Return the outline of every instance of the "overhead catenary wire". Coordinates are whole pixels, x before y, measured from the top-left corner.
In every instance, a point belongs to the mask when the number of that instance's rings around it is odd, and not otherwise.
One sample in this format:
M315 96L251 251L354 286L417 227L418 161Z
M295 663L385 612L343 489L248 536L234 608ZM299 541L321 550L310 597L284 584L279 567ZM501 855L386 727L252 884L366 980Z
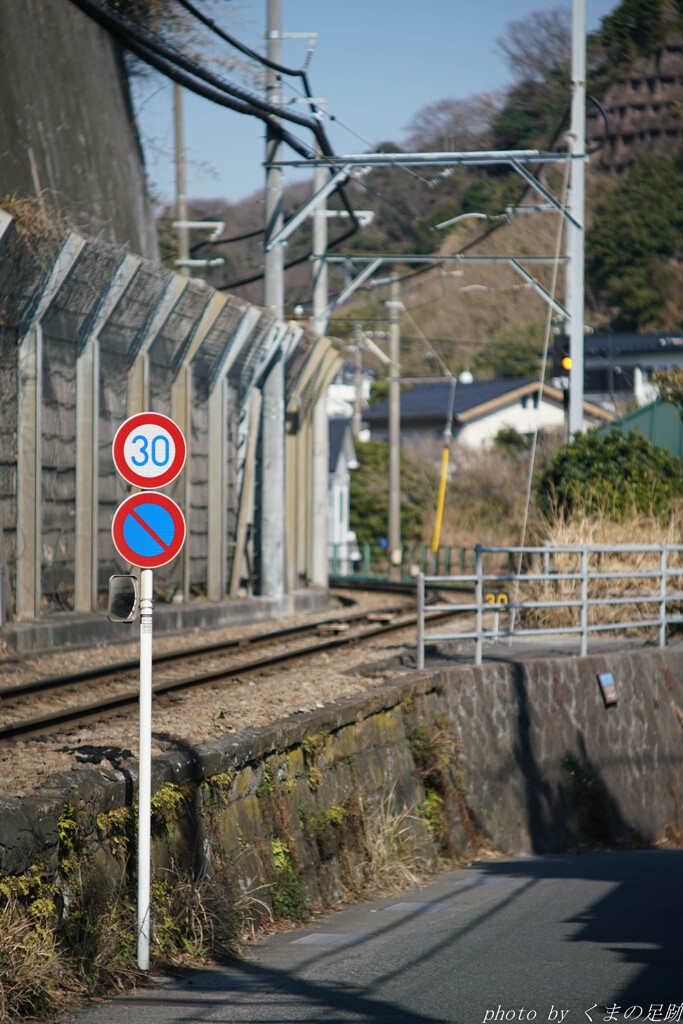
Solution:
M520 540L520 547L514 585L514 595L510 631L514 633L516 610L515 606L518 602L523 553L528 523L531 493L540 425L541 409L552 321L553 305L551 301L548 305L547 309L543 349L539 377L539 395L535 427L530 451L525 503ZM553 265L552 280L549 294L553 301L555 297L560 261L560 253L565 219L559 214L555 248L555 260ZM567 197L570 165L568 161L565 170L562 193L562 206L565 206Z
M203 249L208 246L233 244L239 242L262 236L265 234L265 228L261 227L237 236L233 236L229 238L219 238L212 241L204 239L194 244L189 251L194 255Z
M324 113L314 101L309 81L307 67L312 55L312 50L310 46L302 68L292 68L274 61L247 46L217 25L213 19L203 13L189 0L177 0L184 8L219 37L240 52L267 68L289 77L300 77L304 87L303 93L290 84L293 90L308 102L313 118L320 128L320 135L315 134L323 155L332 155L332 151L321 124L321 119ZM345 198L342 184L335 191L342 197L345 207L355 222L354 214ZM283 118L288 119L288 113L282 105L277 108Z
M587 92L585 97L594 104L603 121L603 130L600 139L586 150L587 155L592 154L600 150L606 143L609 131L609 116L604 107L597 98ZM500 230L509 219L502 216L498 222L479 232L476 237L457 249L454 255L463 255ZM555 129L549 141L548 148L552 149L561 134L570 110L569 104L564 109ZM405 275L403 280L407 280L421 276L432 271L433 266L425 266L417 269ZM522 187L515 205L519 205L528 193L531 186L526 182Z
M260 118L285 142L306 159L312 159L315 154L272 118L280 118L307 128L312 131L323 155L332 156L332 149L325 135L319 116L308 117L294 114L281 107L270 104L244 89L229 83L162 41L151 32L125 20L95 0L71 0L75 5L95 20L141 59L168 77L201 96L235 111ZM248 47L219 27L187 0L178 0L185 9L229 44L256 61L281 73L302 78L307 99L312 99L306 69L290 68L272 61ZM358 231L360 226L342 184L335 191L340 197L352 223L352 228L328 244L331 249ZM185 76L183 72L197 77L211 87L233 98L233 102L228 102ZM225 285L224 289L254 282L264 277L260 272ZM366 190L391 206L398 208L377 190L361 182ZM309 255L287 262L285 270L309 259ZM197 243L193 248L193 253L203 246L221 244L222 239L212 243ZM392 162L400 169L408 170L420 180L427 181L397 161ZM340 122L344 128L361 139L360 135ZM318 115L315 105L311 103L312 110Z
M444 361L434 348L432 344L416 322L407 308L402 303L402 310L423 341L432 357L437 361L445 376L453 379L453 374ZM401 282L405 279L401 277Z
M229 82L162 40L152 32L126 20L95 0L70 0L79 8L128 45L136 43L166 60L250 108L251 116L270 115L311 130L325 155L330 155L331 150L320 124L319 119L287 110L272 104L246 89Z
M200 96L234 111L261 119L285 142L304 159L312 159L315 153L278 122L283 115L278 108L267 109L267 105L260 101L256 104L252 103L252 95L245 90L239 90L245 98L237 98L236 88L227 88L220 78L199 68L194 61L184 57L158 41L150 41L151 34L135 28L93 0L71 0L82 12L89 16L139 58L172 80ZM284 120L293 121L292 114ZM312 124L303 125L313 130Z
M263 279L265 271L261 270L254 274L238 280L231 281L226 284L217 287L216 291L228 291L231 289L251 284ZM284 269L287 270L306 262L310 261L312 255L311 251L285 262ZM350 228L339 236L328 243L328 249L340 244L355 233L355 228Z
M189 0L176 0L176 2L201 22L220 38L244 55L270 69L285 75L296 77L307 78L306 68L291 68L283 65L254 50L220 27L213 19L202 12Z
M287 76L301 78L304 86L304 91L297 90L292 84L292 89L309 102L312 98L307 71L307 65L313 52L310 47L303 67L299 68L289 67L273 61L244 44L231 34L222 29L213 19L202 12L189 0L176 0L180 5L224 41L246 56L265 67ZM373 151L377 151L377 147L349 126L337 116L326 111L318 111L316 104L311 104L311 109L339 125L366 145ZM395 166L405 170L424 183L430 184L428 180L399 161L394 161Z
M376 146L349 126L336 115L318 109L317 105L313 103L306 65L311 55L310 47L308 52L304 68L292 68L273 61L242 43L217 25L215 21L203 13L189 0L177 0L183 7L224 41L246 56L265 67L287 76L302 78L303 90L297 88L293 83L289 83L291 89L308 102L313 113L318 117L324 117L340 126L366 145L374 152L378 151ZM359 179L359 183L365 190L398 211L396 204L366 182ZM397 168L405 170L424 184L429 181L413 170L397 161L392 161ZM297 259L285 265L285 269L304 261ZM344 201L346 193L340 188L339 193ZM343 240L343 236L330 245L337 245ZM252 276L248 281L252 282L259 278ZM346 210L350 212L348 205L345 201ZM219 239L217 242L203 244L220 244Z
M204 97L238 112L257 117L264 121L280 139L306 159L312 159L316 153L280 125L280 119L305 127L313 133L321 153L326 156L333 156L333 151L318 117L299 115L263 100L246 90L227 82L160 40L152 33L128 22L93 0L70 0L138 56L173 80ZM345 237L357 231L360 226L341 182L336 189L352 222L352 229ZM198 77L218 92L213 93L186 75ZM222 93L232 98L228 102Z
M162 41L152 33L128 22L95 0L71 0L81 11L90 17L138 57L172 80L204 98L237 112L256 117L265 122L278 138L307 160L315 157L315 151L303 143L279 122L283 120L306 128L311 131L323 156L332 156L333 152L319 118L297 114L263 100L246 90L227 82ZM341 182L336 190L351 220L351 228L336 239L333 244L337 244L356 233L360 225ZM242 282L261 279L262 273ZM302 261L291 261L290 266Z
M378 151L377 147L349 126L335 115L319 110L316 104L312 102L312 95L306 67L300 68L292 68L273 61L237 40L234 36L219 27L213 19L203 13L189 0L177 0L185 9L224 41L246 56L264 66L284 75L301 78L304 87L302 91L290 83L290 88L300 96L309 102L311 110L317 118L325 117L336 123L365 144L374 152ZM358 182L371 194L396 209L396 204L366 182ZM409 173L422 183L429 184L428 180L410 168L398 161L391 161L394 166ZM352 215L342 186L338 191L348 212ZM306 64L312 52L309 48ZM300 261L293 261L290 266ZM219 244L219 241L209 244ZM339 244L340 239L334 244Z

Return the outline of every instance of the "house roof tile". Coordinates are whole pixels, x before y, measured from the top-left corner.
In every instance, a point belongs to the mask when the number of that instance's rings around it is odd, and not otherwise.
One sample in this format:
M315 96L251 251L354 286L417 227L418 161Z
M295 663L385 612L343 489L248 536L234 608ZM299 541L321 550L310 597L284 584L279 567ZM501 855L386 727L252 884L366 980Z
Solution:
M633 333L621 333L619 334L597 334L587 336L585 340L585 351L586 357L596 357L621 354L642 354L674 350L683 351L683 337L656 333L639 334Z
M401 393L401 419L404 423L414 420L444 420L448 415L451 393L451 381L445 378L443 382L424 384ZM533 379L528 377L506 378L468 383L456 383L453 404L453 415L455 419L485 404L517 391L534 383ZM388 416L388 400L383 400L365 411L363 419L370 424L385 422Z

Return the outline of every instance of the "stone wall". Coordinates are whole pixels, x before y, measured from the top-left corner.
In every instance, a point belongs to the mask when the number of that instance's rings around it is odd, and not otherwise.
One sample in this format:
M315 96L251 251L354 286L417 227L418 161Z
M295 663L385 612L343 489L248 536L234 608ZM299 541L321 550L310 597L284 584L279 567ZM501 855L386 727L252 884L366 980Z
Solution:
M258 884L275 908L296 917L296 898L308 905L322 904L363 880L369 859L367 823L408 808L401 840L405 852L430 864L438 854L471 855L483 846L516 855L601 845L646 844L668 837L682 841L680 806L683 795L683 650L669 648L578 658L497 663L406 674L339 704L259 730L228 734L200 747L170 752L154 761L154 859L158 870L172 861L188 871L228 869L237 893ZM47 873L57 872L65 806L78 834L79 848L100 862L124 856L131 843L129 809L134 801L135 777L90 767L54 775L29 798L0 800L0 875L20 875L39 862ZM604 705L596 675L611 670L619 694L616 705Z
M603 105L608 115L609 122L604 145L592 159L602 169L621 171L642 155L673 156L680 160L683 148L683 37L677 36L665 41L652 55L634 60L610 85L603 100ZM587 133L595 141L602 138L604 130L602 120L589 103Z

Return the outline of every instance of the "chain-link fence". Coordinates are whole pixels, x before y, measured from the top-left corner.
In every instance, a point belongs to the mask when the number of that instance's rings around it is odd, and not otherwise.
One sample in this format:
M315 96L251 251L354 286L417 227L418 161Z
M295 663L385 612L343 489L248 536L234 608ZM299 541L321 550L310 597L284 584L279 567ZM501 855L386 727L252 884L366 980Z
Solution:
M0 210L0 381L3 397L0 414L0 566L5 566L7 611L25 619L63 610L93 610L104 605L109 575L129 570L116 552L111 535L112 516L129 490L114 469L110 448L117 429L128 416L148 408L174 417L188 439L188 460L180 477L167 490L182 506L188 527L187 551L155 575L156 600L174 600L211 593L214 598L226 595L238 549L237 579L253 591L254 560L249 545L254 530L239 517L254 517L255 497L243 494L244 469L249 449L252 392L259 387L286 329L269 313L232 296L220 297L202 282L190 280L102 241L85 240L14 209L14 219ZM222 563L211 587L209 581L216 556Z

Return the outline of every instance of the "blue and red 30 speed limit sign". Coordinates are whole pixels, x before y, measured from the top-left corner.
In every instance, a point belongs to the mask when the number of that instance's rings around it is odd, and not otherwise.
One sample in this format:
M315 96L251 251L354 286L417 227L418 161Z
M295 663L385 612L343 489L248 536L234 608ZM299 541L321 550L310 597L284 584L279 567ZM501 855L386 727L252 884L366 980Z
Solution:
M181 430L171 419L162 414L150 412L143 412L130 417L122 424L115 435L112 447L113 460L118 471L128 483L143 489L153 489L161 487L175 479L181 471L185 462L187 450L185 439Z
M186 525L182 512L174 501L161 493L142 492L130 496L122 502L115 512L112 523L112 536L116 549L126 562L143 569L152 569L165 565L179 554L185 541Z

